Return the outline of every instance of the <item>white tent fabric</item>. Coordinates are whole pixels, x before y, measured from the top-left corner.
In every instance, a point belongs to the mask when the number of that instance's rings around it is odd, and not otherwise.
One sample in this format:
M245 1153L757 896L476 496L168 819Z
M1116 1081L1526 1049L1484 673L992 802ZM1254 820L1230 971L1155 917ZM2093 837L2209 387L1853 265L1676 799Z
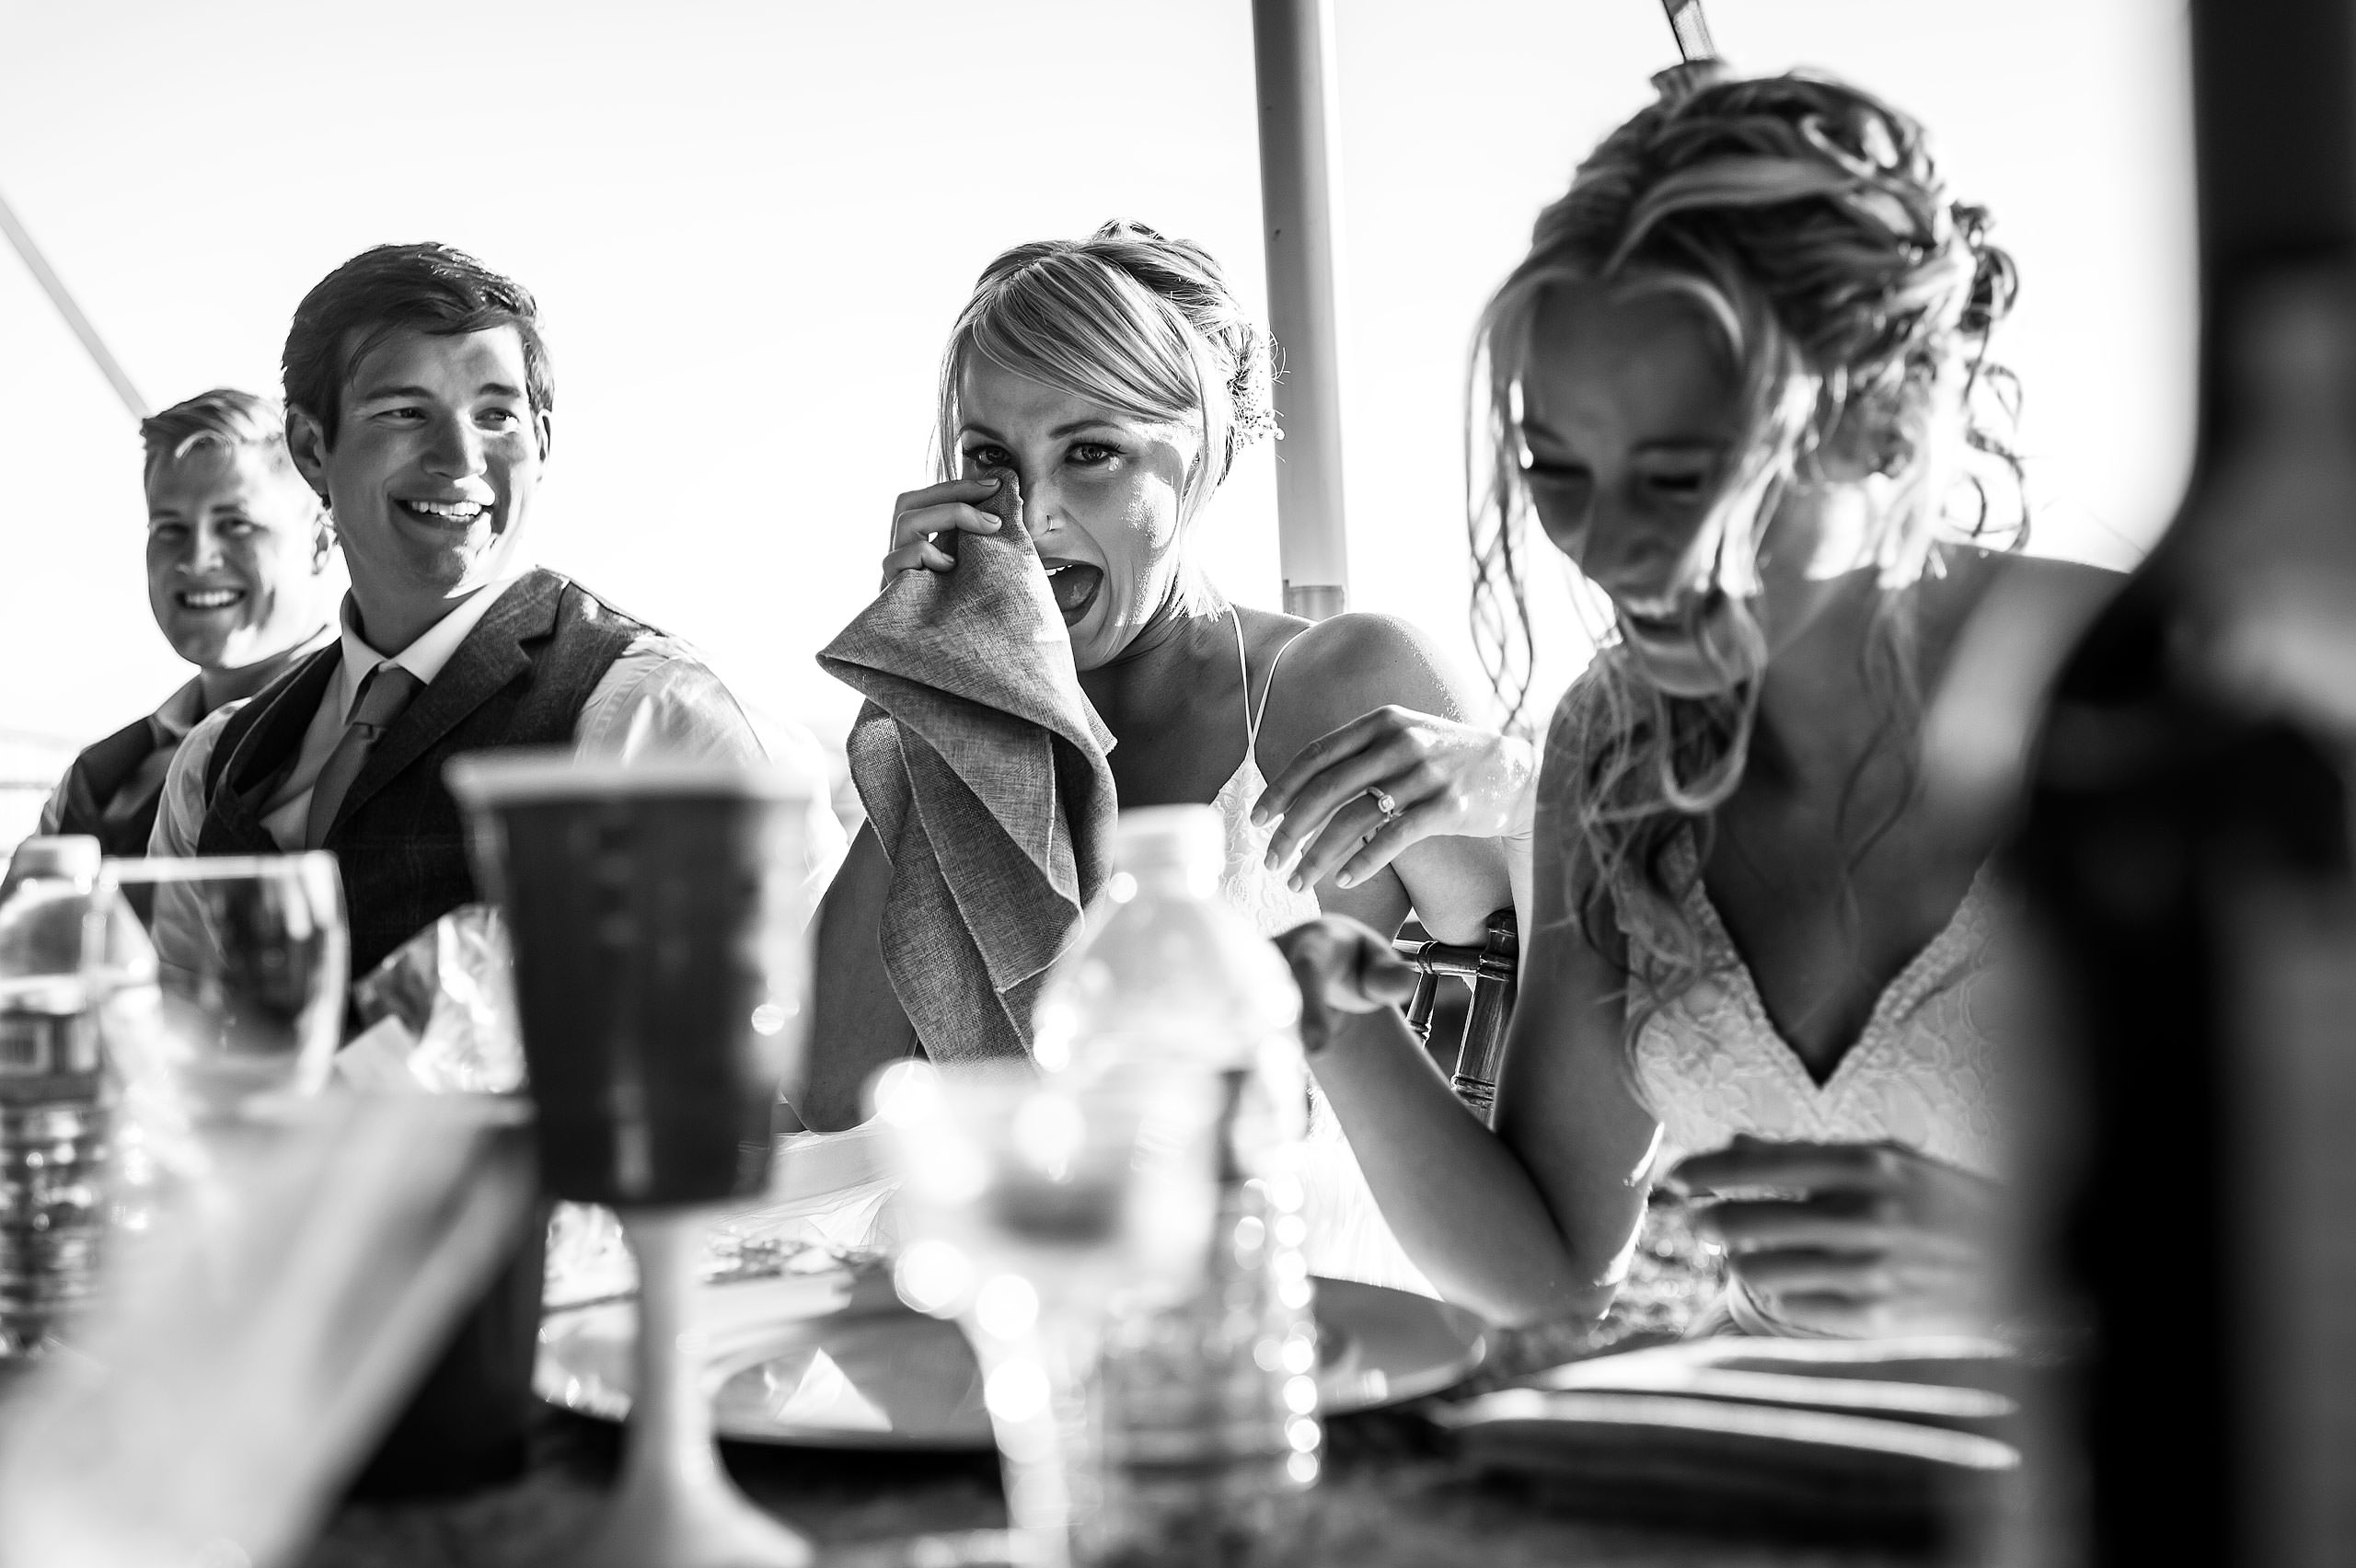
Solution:
M1266 302L1250 9L1188 1L912 0L888 7L514 0L491 21L464 0L426 0L395 36L354 10L293 0L233 0L198 8L96 1L9 9L0 55L0 186L142 393L162 404L220 383L269 386L292 305L335 261L383 239L446 238L523 277L543 298L560 375L557 445L537 539L541 554L698 641L755 706L837 732L852 708L811 656L869 593L893 496L927 480L928 413L940 342L975 273L1004 245L1131 215L1208 245L1253 303ZM1891 6L1879 0L1756 0L1712 16L1720 51L1747 69L1810 63L1863 79L1934 126L1958 189L1993 206L2027 281L2004 353L2024 375L2047 548L2129 559L2173 505L2189 421L2191 281L2181 16L2144 0L1982 0ZM1470 323L1583 150L1646 98L1646 76L1673 56L1651 6L1533 0L1348 0L1332 38L1342 84L1333 170L1350 230L1337 316L1351 607L1411 617L1473 667L1464 618L1461 383ZM80 744L154 705L181 673L149 625L140 582L138 450L121 402L24 268L0 253L0 729ZM1255 447L1201 525L1213 573L1246 602L1277 605L1276 443ZM1554 582L1541 602L1542 685L1560 686L1585 656L1566 594ZM435 109L456 92L468 104L462 129Z

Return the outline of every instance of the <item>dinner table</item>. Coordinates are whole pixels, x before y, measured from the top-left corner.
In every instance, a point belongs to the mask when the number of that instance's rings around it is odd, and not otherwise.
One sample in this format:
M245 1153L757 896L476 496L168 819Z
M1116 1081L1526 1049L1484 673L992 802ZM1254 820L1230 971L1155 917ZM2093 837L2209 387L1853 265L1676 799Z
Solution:
M1678 1207L1649 1215L1622 1291L1601 1321L1565 1320L1508 1329L1430 1303L1479 1343L1473 1356L1412 1397L1326 1415L1322 1473L1256 1561L1289 1568L1495 1568L1563 1564L1598 1568L1994 1568L2036 1504L2036 1489L2015 1476L1926 1525L1784 1513L1773 1518L1683 1488L1585 1483L1576 1470L1497 1466L1494 1448L1468 1443L1445 1417L1469 1401L1530 1385L1555 1369L1688 1343L1690 1325L1720 1287L1724 1273ZM722 1462L747 1497L811 1537L830 1568L992 1568L1002 1561L1007 1516L997 1456L987 1448L858 1447L814 1442L722 1441ZM544 1403L536 1410L525 1471L510 1482L454 1498L349 1501L329 1516L303 1568L493 1568L561 1562L566 1539L590 1528L620 1465L623 1427L608 1414ZM809 1216L833 1216L835 1238L873 1201L872 1153L861 1133L802 1138L767 1201L713 1229L712 1279L742 1270L756 1280L795 1257L811 1262ZM566 1208L551 1236L551 1280L570 1279L570 1294L595 1296L628 1283L614 1272L618 1237L599 1210ZM872 1257L837 1246L820 1250L865 1260L851 1271L876 1288ZM563 1322L565 1289L552 1284L549 1324ZM1403 1305L1398 1292L1373 1291L1380 1313Z
M1414 1412L1337 1416L1329 1424L1328 1470L1265 1561L1295 1568L1892 1568L1996 1561L1991 1552L1969 1546L1774 1539L1662 1520L1611 1519L1555 1505L1530 1485L1469 1471ZM994 1456L836 1452L724 1444L722 1450L731 1474L749 1496L820 1543L822 1562L846 1568L929 1568L998 1562L971 1533L1002 1529L1006 1522ZM538 1422L528 1472L514 1483L449 1501L353 1504L337 1512L305 1561L306 1568L491 1568L546 1561L591 1519L617 1464L618 1429L552 1409Z
M1483 1371L1438 1397L1328 1418L1324 1472L1258 1560L1289 1568L1509 1568L1568 1564L1597 1568L1971 1568L2006 1560L1992 1520L1941 1537L1856 1536L1667 1514L1488 1469L1466 1458L1434 1412L1439 1402L1512 1384L1529 1363L1547 1358L1544 1346L1507 1335ZM727 1470L748 1496L816 1541L821 1563L841 1568L980 1568L1004 1561L991 1550L1007 1521L995 1455L986 1452L869 1451L729 1442L721 1445ZM332 1514L304 1568L494 1568L559 1560L567 1537L588 1527L618 1466L620 1426L549 1406L537 1415L526 1471L513 1482L454 1499L350 1503Z

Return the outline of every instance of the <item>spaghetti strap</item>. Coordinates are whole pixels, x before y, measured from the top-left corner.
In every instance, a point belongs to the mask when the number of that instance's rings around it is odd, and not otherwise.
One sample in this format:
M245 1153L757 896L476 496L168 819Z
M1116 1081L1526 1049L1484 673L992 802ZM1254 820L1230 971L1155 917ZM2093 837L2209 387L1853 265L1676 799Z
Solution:
M1281 645L1272 658L1264 680L1260 701L1255 713L1251 700L1249 669L1240 613L1230 608L1230 614L1234 620L1239 650L1239 660L1242 666L1245 711L1247 725L1247 756L1256 764L1256 741L1272 693L1276 668L1285 653L1301 633L1297 633Z
M1246 758L1253 755L1258 721L1253 713L1251 698L1248 658L1240 613L1230 605L1230 613L1236 637L1242 691L1247 741ZM1262 707L1265 710L1265 697Z

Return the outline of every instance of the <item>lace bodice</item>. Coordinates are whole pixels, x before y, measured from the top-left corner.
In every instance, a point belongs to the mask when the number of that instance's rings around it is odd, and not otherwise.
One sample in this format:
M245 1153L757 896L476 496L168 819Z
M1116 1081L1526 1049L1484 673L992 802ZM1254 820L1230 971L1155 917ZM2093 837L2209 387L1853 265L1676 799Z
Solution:
M1288 870L1268 869L1264 861L1275 826L1259 827L1251 823L1251 809L1266 786L1251 744L1242 762L1211 802L1220 814L1225 832L1225 864L1218 885L1225 903L1252 921L1260 933L1270 938L1319 917L1321 908L1312 892L1292 890L1287 880Z
M1864 1030L1821 1087L1774 1028L1754 982L1703 889L1690 841L1679 846L1671 873L1690 877L1685 905L1702 937L1710 972L1646 1020L1634 1044L1634 1077L1664 1130L1664 1159L1718 1148L1740 1133L1771 1139L1818 1142L1895 1142L1982 1175L1994 1173L2000 1159L1991 1027L1997 1005L1992 951L1997 925L1995 901L1983 869L1947 924L1878 997Z

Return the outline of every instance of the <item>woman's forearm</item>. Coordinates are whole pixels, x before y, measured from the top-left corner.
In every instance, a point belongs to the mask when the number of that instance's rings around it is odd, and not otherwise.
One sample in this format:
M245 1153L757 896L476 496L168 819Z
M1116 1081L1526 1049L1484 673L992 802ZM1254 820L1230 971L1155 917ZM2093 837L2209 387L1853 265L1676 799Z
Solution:
M1447 1297L1505 1324L1601 1312L1614 1293L1608 1275L1616 1246L1591 1262L1576 1256L1528 1170L1508 1147L1463 1107L1396 1011L1387 1008L1353 1017L1311 1061L1318 1079L1339 1118L1382 1213L1403 1249Z

